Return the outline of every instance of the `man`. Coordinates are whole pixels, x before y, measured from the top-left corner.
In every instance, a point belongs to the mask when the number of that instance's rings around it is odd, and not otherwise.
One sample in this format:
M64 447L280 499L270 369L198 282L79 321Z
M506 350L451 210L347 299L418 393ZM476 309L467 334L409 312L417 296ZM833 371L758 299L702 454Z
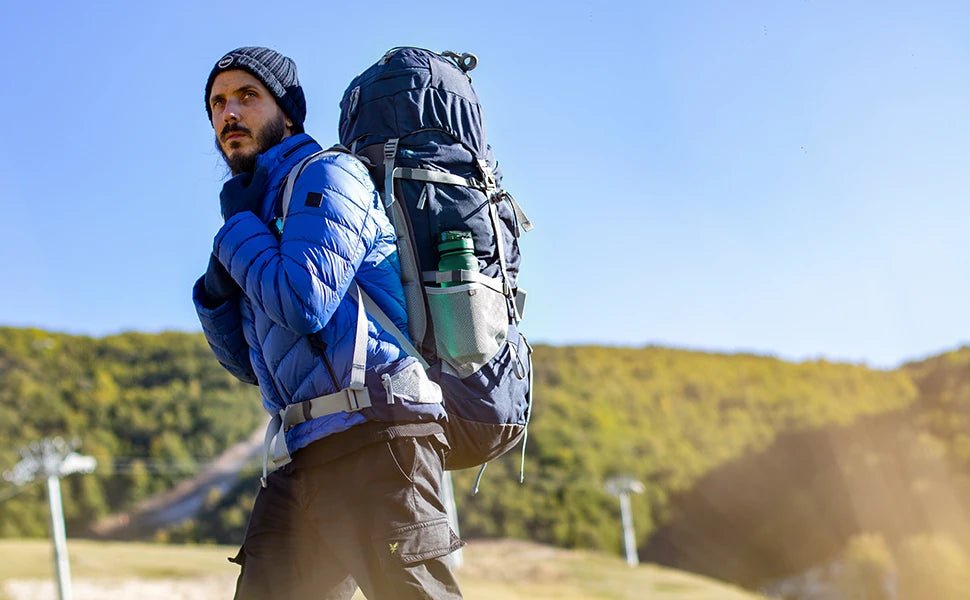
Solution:
M267 432L267 451L275 449L282 467L263 479L239 555L233 560L241 565L236 599L349 598L358 584L368 599L462 597L444 557L462 544L448 526L441 496L442 461L447 447L441 424L445 417L439 389L383 328L363 315L361 291L377 303L401 331L408 331L394 235L365 167L348 153L330 152L303 163L322 149L302 128L307 107L293 61L268 48L244 47L229 52L217 62L206 81L205 101L218 146L233 176L224 185L219 200L225 222L216 235L208 269L194 286L193 297L207 340L221 364L237 378L259 386L265 408L274 419ZM280 200L290 172L300 164L285 215Z

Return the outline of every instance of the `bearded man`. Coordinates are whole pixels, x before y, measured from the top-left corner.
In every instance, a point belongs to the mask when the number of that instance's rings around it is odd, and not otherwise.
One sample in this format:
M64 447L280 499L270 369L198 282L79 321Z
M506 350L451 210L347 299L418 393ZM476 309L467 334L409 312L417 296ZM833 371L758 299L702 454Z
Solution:
M218 147L233 176L224 183L219 200L224 223L215 236L208 269L194 286L193 297L206 339L220 363L239 380L257 385L270 418L264 451L264 474L241 550L234 560L241 566L236 600L267 599L351 598L358 584L368 599L461 598L460 591L444 557L463 544L449 527L441 495L442 464L448 447L442 426L445 417L440 390L385 329L365 314L363 297L369 296L402 333L408 330L394 234L365 166L349 153L325 150L303 131L306 103L294 61L268 48L242 47L225 54L214 66L205 85L205 103ZM285 211L280 200L285 192L292 199Z

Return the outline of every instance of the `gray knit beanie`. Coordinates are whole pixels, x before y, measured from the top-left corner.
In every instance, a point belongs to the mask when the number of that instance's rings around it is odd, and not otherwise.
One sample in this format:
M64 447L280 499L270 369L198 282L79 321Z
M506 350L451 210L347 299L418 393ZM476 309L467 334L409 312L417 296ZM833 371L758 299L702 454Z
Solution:
M239 69L247 71L261 81L275 98L282 111L292 120L296 131L302 131L306 113L306 103L304 93L298 79L296 66L293 60L271 49L263 47L241 47L229 52L217 62L210 73L206 83L204 101L210 121L212 116L209 98L214 80L219 73L230 70Z

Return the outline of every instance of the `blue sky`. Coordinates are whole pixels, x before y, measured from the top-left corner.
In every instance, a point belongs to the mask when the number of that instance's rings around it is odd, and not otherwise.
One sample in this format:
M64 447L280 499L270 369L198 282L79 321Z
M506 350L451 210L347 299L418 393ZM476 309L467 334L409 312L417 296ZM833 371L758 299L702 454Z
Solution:
M5 120L0 146L0 208L8 220L0 239L0 323L99 335L125 330L198 329L188 290L204 267L219 220L217 196L224 174L201 103L204 80L215 59L239 45L269 45L296 59L309 102L307 130L325 145L336 141L337 102L350 79L395 45L476 52L481 62L473 74L506 182L537 226L525 239L522 284L531 293L524 327L534 341L553 343L657 344L721 351L750 351L797 359L824 357L887 366L957 346L970 339L970 265L968 259L970 164L970 8L964 3L830 2L452 3L419 9L393 2L345 2L227 3L0 2L0 51L5 58L0 113Z

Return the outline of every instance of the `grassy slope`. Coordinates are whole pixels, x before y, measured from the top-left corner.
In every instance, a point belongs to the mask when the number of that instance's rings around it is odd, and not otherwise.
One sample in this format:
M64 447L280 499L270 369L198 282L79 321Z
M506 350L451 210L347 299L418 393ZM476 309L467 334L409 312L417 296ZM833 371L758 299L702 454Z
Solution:
M654 600L756 600L760 597L709 579L648 564L631 570L620 558L589 552L567 551L521 541L476 541L465 548L465 564L458 574L467 600L502 598L506 600L547 599L570 600L630 600L648 597ZM237 571L226 559L236 549L224 546L176 546L71 540L69 544L74 578L78 580L113 578L186 578L210 576L225 577L228 594ZM0 591L7 579L39 579L52 577L51 552L49 542L41 540L0 540Z

